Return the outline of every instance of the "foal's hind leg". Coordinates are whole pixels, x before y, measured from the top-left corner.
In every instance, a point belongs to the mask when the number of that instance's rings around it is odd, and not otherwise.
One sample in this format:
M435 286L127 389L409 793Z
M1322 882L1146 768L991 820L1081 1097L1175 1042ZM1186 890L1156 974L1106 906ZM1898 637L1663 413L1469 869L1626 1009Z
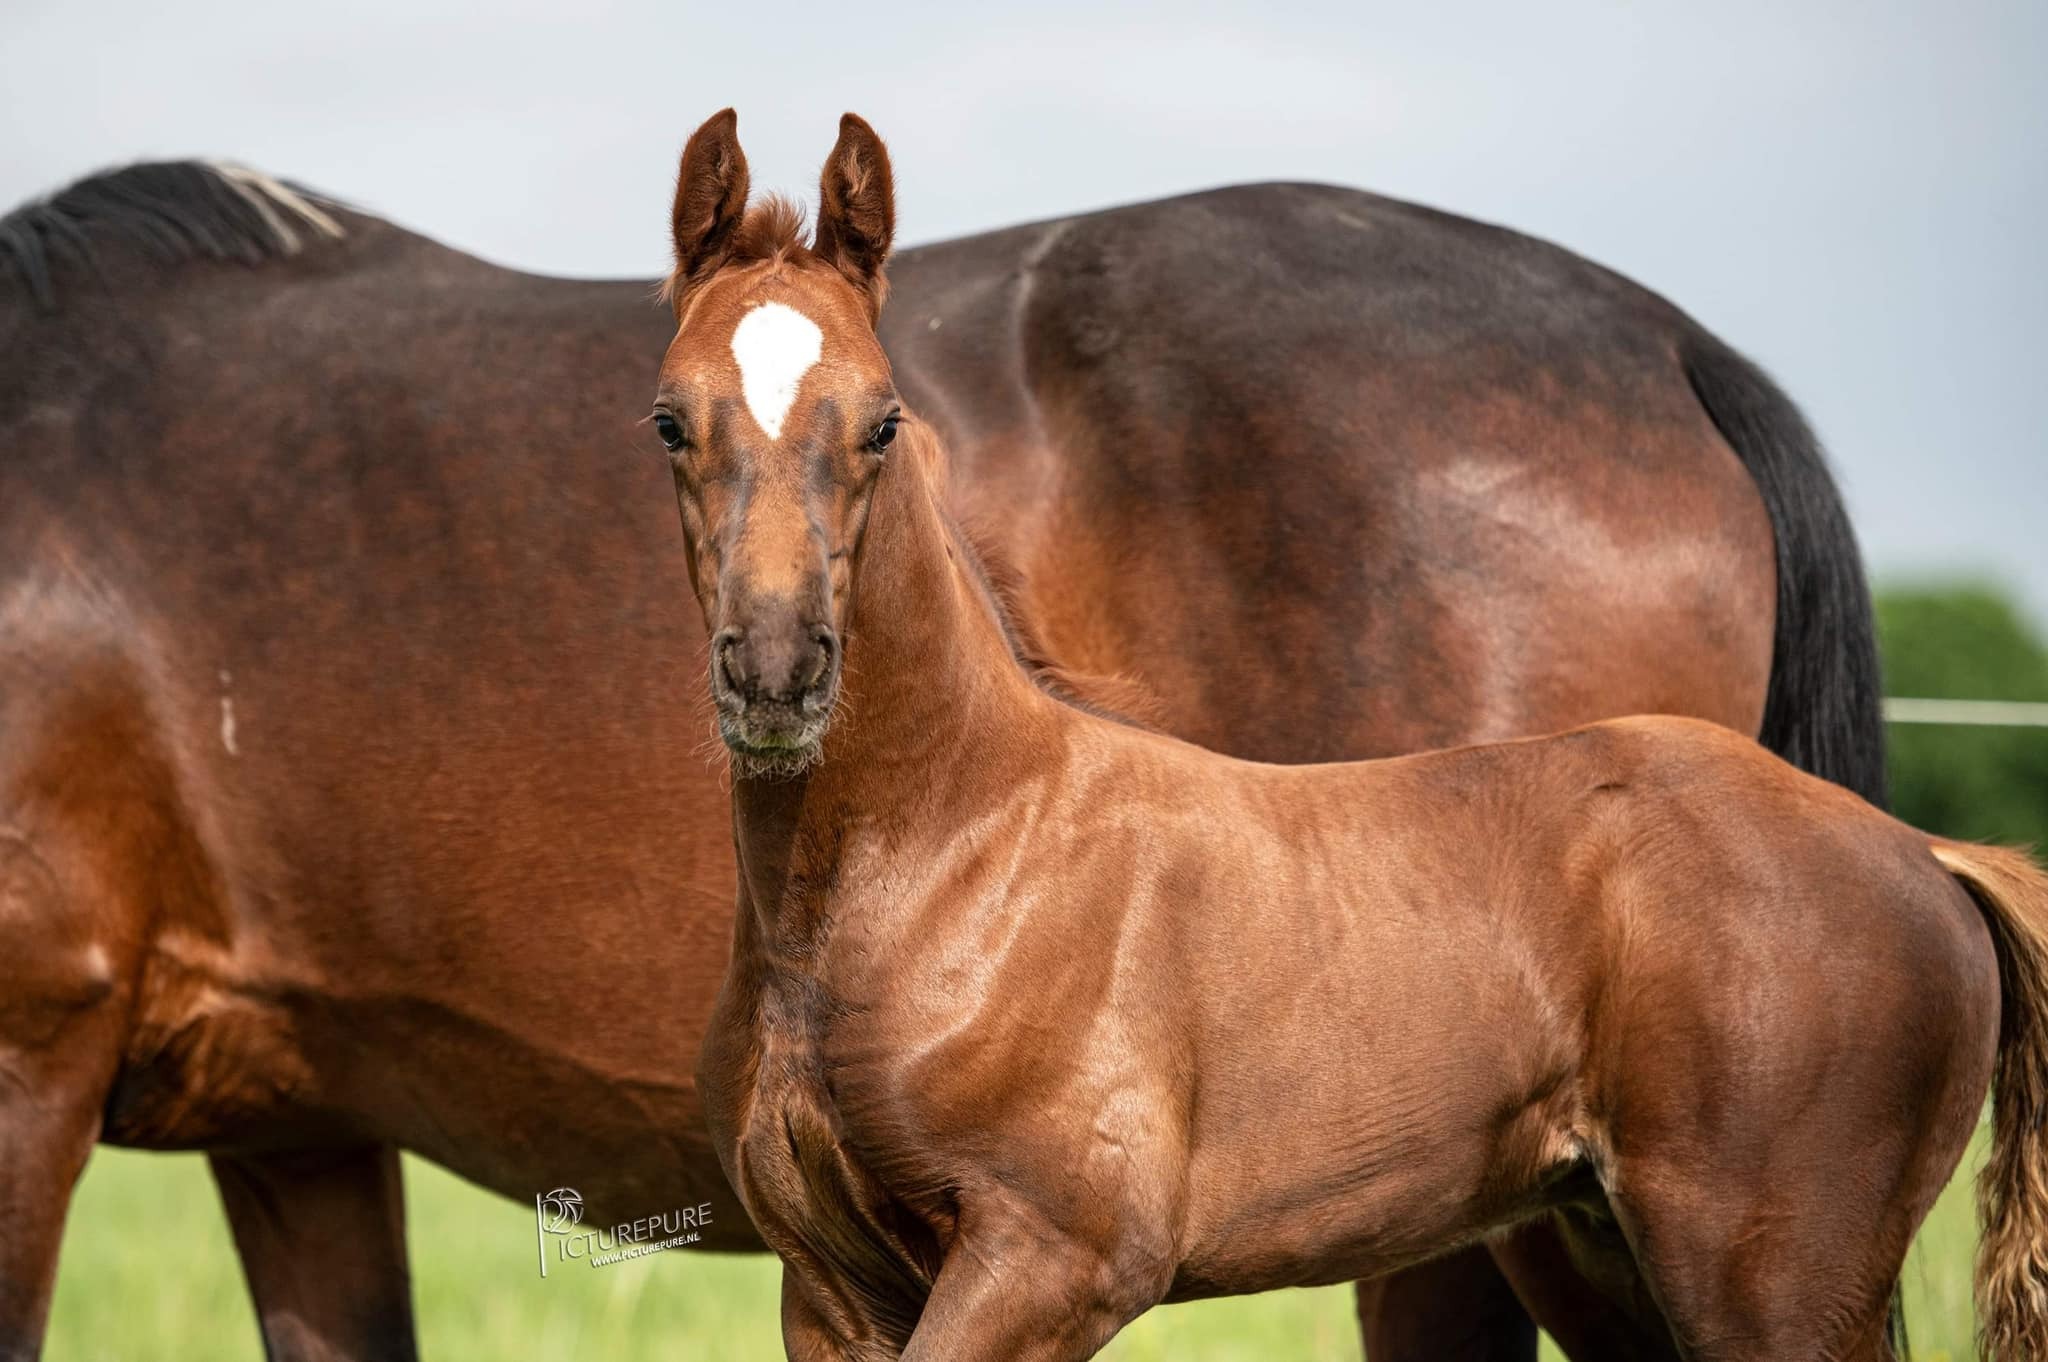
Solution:
M397 1151L389 1146L365 1146L253 1156L213 1155L211 1162L256 1308L270 1362L406 1362L416 1357L403 1220L402 1181Z
M1971 1054L1975 1042L1957 1041L1954 1054L1941 1055L1941 1027L1922 1024L1936 1039L1915 1055L1912 1037L1872 1035L1803 1106L1762 1085L1722 1084L1716 1102L1699 1104L1713 1124L1703 1128L1696 1116L1637 1122L1629 1152L1614 1160L1605 1179L1616 1221L1685 1358L1711 1360L1805 1358L1879 1362L1892 1356L1887 1334L1892 1294L1911 1238L1963 1153L1989 1074L1988 1056ZM1854 1062L1871 1071L1896 1062L1896 1073L1842 1073Z
M1672 1194L1653 1190L1616 1205L1645 1277L1664 1310L1683 1357L1708 1362L1763 1362L1767 1359L1806 1358L1843 1362L1885 1362L1892 1357L1886 1333L1891 1293L1904 1247L1896 1217L1875 1215L1858 1229L1829 1214L1825 1200L1786 1189L1756 1197L1753 1189L1721 1184L1725 1197L1703 1184ZM1839 1189L1840 1195L1869 1197L1868 1190Z
M1912 1237L1960 1160L1991 1080L1998 994L1993 962L1964 959L1945 970L1926 934L1901 936L1889 970L1844 967L1834 979L1816 967L1799 988L1778 991L1808 1010L1740 1019L1748 1032L1771 1037L1771 1048L1674 1044L1651 1019L1630 1031L1614 1065L1626 1078L1613 1086L1601 1176L1616 1221L1685 1358L1703 1359L1887 1359L1891 1298ZM1688 1017L1665 989L1666 1017ZM1738 1028L1715 1020L1710 1033L1723 1038ZM1923 994L1943 999L1943 1009L1919 1006Z

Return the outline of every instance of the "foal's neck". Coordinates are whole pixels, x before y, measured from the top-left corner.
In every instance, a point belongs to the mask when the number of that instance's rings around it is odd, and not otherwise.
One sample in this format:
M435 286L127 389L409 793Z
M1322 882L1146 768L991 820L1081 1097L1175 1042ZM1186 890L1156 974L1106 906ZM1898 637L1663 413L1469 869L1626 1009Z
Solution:
M796 778L740 778L734 783L735 821L743 890L763 928L784 941L806 935L823 886L835 885L848 847L869 838L884 838L893 855L933 841L957 842L977 810L1011 797L1034 766L1053 760L1064 709L1040 690L1019 664L980 571L940 509L937 464L920 448L898 449L878 479L856 564L841 703L817 765Z

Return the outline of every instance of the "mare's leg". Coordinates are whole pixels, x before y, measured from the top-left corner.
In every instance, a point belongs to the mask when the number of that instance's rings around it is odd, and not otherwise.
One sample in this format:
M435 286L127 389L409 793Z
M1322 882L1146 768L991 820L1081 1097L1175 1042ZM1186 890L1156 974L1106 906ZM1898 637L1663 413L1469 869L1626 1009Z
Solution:
M1485 1246L1476 1246L1392 1275L1356 1284L1356 1304L1367 1356L1371 1362L1532 1362L1537 1353L1536 1328Z
M389 1146L365 1146L262 1155L213 1155L210 1160L254 1301L269 1362L407 1362L416 1357L404 1228L402 1179L397 1150Z
M118 1065L122 1014L118 944L97 929L103 897L91 877L73 872L64 838L0 789L0 1360L31 1359L39 1353L71 1191L99 1134L102 1111Z
M96 1138L106 1076L90 1062L95 1058L64 1047L25 1056L9 1041L0 1041L0 1362L26 1362L39 1356L71 1192Z
M1660 1311L1649 1293L1626 1240L1605 1206L1563 1210L1529 1221L1493 1243L1496 1258L1527 1310L1572 1362L1676 1362L1680 1354Z
M48 681L46 669L0 655L0 1362L34 1358L40 1351L66 1213L73 1187L101 1130L102 1114L120 1062L138 932L133 865L120 854L119 808L109 807L95 783L107 771L93 745L51 725L38 691Z
M0 827L0 1362L27 1362L40 1352L66 1214L73 1188L98 1135L101 1112L115 1069L118 1043L106 1003L114 985L93 954L65 941L61 923L52 931L51 915L62 909L52 881L25 842Z

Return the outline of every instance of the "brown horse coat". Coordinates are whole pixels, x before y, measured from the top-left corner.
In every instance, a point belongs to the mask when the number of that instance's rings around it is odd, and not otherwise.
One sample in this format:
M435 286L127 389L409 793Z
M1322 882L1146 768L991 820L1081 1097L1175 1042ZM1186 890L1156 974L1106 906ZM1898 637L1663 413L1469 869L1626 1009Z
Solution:
M73 1177L95 1142L209 1152L270 1350L276 1358L401 1357L413 1346L396 1149L411 1149L513 1199L571 1185L598 1226L712 1198L707 1246L759 1247L711 1151L692 1070L728 949L733 878L730 812L718 771L691 758L706 740L700 626L644 412L651 357L673 330L643 281L566 281L508 271L258 176L190 163L112 171L0 220L0 1225L0 1358L35 1351ZM954 457L949 508L984 539L1037 626L1041 658L1143 681L1161 728L1243 756L1300 763L1505 736L1657 707L1750 729L1803 765L1876 794L1882 762L1867 603L1837 496L1795 410L1766 380L1667 302L1562 249L1348 188L1263 184L1041 223L899 253L881 326L895 381ZM1482 1248L1373 1285L1366 1298L1373 1358L1533 1357L1533 1328Z
M695 589L713 639L710 688L733 759L740 892L732 962L707 1036L700 1078L719 1156L759 1229L785 1261L785 1336L792 1359L1082 1359L1156 1301L1384 1275L1544 1215L1561 1223L1582 1287L1563 1331L1580 1356L1885 1357L1886 1306L1910 1237L1958 1161L2002 1052L2007 1107L2048 1081L2037 969L2048 962L2048 878L2008 853L1941 845L1720 726L1672 717L1619 720L1543 739L1363 763L1284 767L1227 758L1059 700L1015 662L1015 636L966 543L946 522L938 445L899 404L871 326L887 232L846 226L887 218L887 165L873 133L849 115L827 167L817 245L751 219L730 186L730 124L708 123L686 153L678 199L677 319L653 418L671 449ZM2048 1339L2032 1252L2009 1238L2048 1209L2030 1180L2010 1175L1994 1197L1991 1236L2017 1289L1986 1288L1987 1327L2006 1356ZM2006 1165L2042 1157L2036 1128L2006 1134ZM1977 882L2007 876L1979 905L1949 866Z
M704 1074L715 1135L754 1218L790 1265L795 1326L835 1340L797 1356L1082 1357L1155 1300L1376 1276L1562 1206L1595 1216L1587 1253L1635 1269L1687 1357L1880 1356L1885 1304L1911 1235L1961 1155L1990 1079L2000 1017L1998 960L1982 913L1915 832L1721 728L1676 718L1617 721L1546 739L1359 764L1283 767L1238 762L1064 706L1024 677L940 521L912 448L889 461L855 566L845 711L808 776L740 779L734 794L744 884L734 963L708 1043ZM1630 1313L1651 1347L1658 1319Z

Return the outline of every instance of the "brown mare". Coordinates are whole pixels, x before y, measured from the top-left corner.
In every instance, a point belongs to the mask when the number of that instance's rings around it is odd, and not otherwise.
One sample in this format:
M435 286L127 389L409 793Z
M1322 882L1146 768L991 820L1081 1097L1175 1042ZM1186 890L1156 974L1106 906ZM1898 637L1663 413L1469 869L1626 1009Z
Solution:
M1961 1157L1997 1066L1999 1083L1979 1296L1990 1356L2033 1359L2048 1348L2048 878L2019 853L1933 840L1721 726L1678 717L1615 720L1552 737L1351 764L1247 763L1090 712L1017 665L1017 634L966 541L948 527L939 444L904 409L876 333L892 207L885 151L850 114L828 162L813 245L772 205L743 218L729 122L708 125L686 152L677 200L676 316L652 418L671 449L693 584L711 636L710 689L732 759L740 892L732 961L707 1038L699 1080L725 1172L784 1265L784 1339L795 1362L1084 1359L1155 1302L1377 1276L1531 1222L1566 1248L1537 1271L1506 1259L1522 1297L1576 1358L1885 1358L1887 1304L1910 1238Z
M395 1149L410 1148L516 1200L573 1185L601 1226L712 1198L711 1245L760 1247L717 1167L691 1074L728 949L734 877L722 773L680 758L706 741L701 630L673 517L650 496L665 467L644 413L650 360L675 327L642 282L565 282L506 271L251 175L180 163L103 174L0 220L0 1359L34 1354L70 1183L93 1142L209 1151L273 1358L403 1357L413 1350ZM899 253L881 336L899 387L952 451L951 510L979 528L1037 627L1040 658L1146 682L1162 729L1247 758L1305 763L1512 736L1645 709L1691 713L1753 732L1807 768L1877 795L1882 763L1867 602L1840 504L1799 417L1767 381L1665 302L1563 251L1510 233L1346 189L1271 184L1124 208ZM1534 1356L1533 1327L1492 1262L1520 1241L1429 1262L1360 1293L1373 1359Z

